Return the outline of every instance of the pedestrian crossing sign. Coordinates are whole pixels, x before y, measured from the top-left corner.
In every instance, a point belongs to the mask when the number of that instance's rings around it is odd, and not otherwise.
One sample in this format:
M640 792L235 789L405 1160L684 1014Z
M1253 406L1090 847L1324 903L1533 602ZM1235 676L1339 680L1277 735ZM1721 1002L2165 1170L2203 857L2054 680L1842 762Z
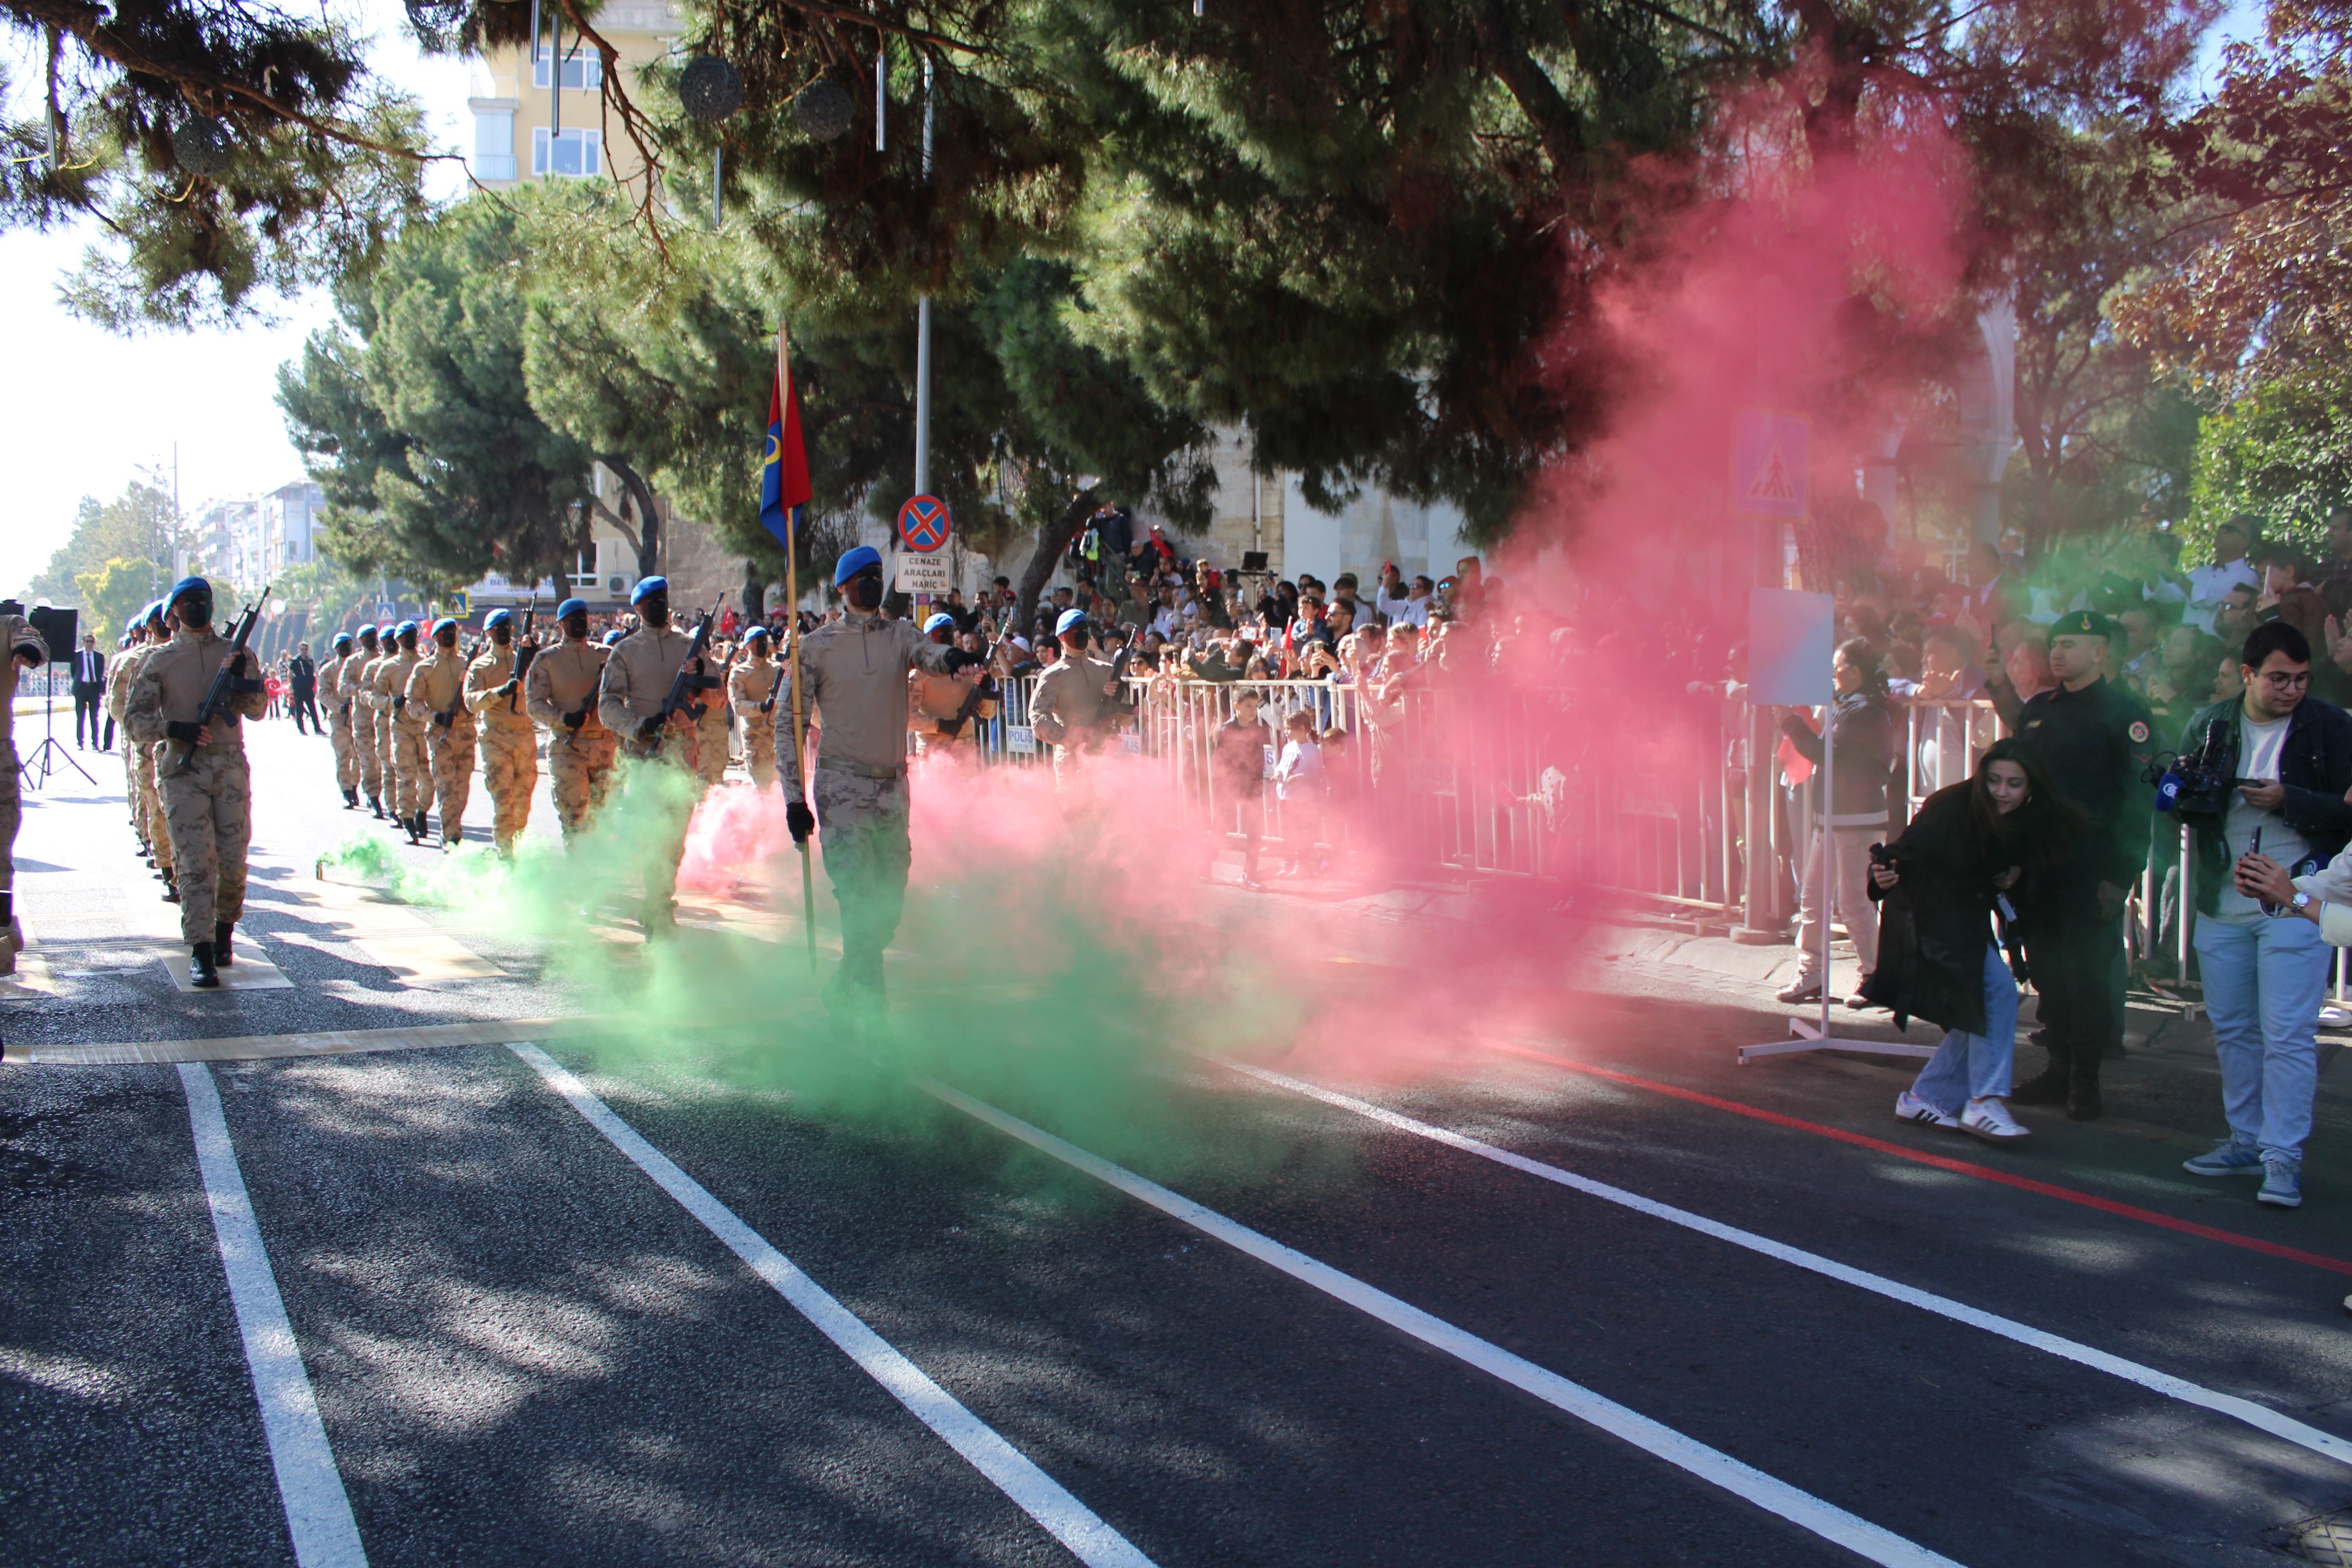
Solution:
M1763 411L1744 411L1735 416L1732 444L1731 510L1751 516L1803 519L1808 513L1809 422L1802 416Z

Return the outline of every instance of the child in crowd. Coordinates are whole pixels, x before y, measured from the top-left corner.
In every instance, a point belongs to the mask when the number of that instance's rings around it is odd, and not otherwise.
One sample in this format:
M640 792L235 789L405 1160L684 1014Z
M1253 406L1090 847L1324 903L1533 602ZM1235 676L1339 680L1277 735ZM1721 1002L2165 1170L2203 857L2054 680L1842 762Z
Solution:
M1290 712L1286 721L1286 740L1276 770L1276 792L1282 803L1282 830L1287 858L1282 875L1298 875L1309 851L1318 854L1318 875L1328 870L1328 856L1320 849L1328 793L1320 748L1312 714L1304 710Z

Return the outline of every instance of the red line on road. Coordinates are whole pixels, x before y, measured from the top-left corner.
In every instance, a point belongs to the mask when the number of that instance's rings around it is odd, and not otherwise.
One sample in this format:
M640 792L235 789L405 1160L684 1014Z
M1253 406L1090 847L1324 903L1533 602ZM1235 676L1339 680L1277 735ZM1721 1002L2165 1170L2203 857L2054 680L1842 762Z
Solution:
M1498 1051L1562 1068L1650 1090L1975 1178L1981 1179L2203 1238L2351 1276L2352 1263L2161 1214L2081 1191L1956 1159L1927 1153L1886 1141L1585 1062L1517 1046L1498 1045Z

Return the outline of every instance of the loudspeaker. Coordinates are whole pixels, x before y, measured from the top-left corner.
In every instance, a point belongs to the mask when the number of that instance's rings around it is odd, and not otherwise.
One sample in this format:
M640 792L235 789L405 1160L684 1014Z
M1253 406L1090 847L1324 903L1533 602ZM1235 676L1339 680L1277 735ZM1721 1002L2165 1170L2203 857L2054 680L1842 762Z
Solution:
M26 613L26 619L47 644L52 663L68 663L77 650L78 634L78 610L72 607L36 606Z

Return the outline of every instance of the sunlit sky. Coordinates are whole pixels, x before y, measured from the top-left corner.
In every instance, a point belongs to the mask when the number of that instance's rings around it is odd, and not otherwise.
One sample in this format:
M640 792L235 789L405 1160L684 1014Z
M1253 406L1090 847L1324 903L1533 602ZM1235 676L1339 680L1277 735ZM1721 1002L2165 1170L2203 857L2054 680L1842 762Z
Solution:
M208 499L251 495L299 477L302 470L273 400L276 370L327 317L324 300L315 297L275 303L272 324L122 338L71 316L58 301L57 284L93 241L93 225L70 230L0 232L0 299L7 301L5 330L9 374L0 377L0 424L9 461L8 523L0 529L0 591L15 591L37 574L68 534L81 496L112 497L143 473L171 483L175 456L181 504L192 514ZM374 35L376 68L425 104L436 141L453 151L467 141L467 68L459 61L421 59L402 29L399 0L365 0L338 8ZM2237 0L2208 48L2210 63L2223 38L2258 36L2260 5ZM446 164L437 166L436 188L454 189L457 176ZM19 82L39 79L11 58L9 74Z

